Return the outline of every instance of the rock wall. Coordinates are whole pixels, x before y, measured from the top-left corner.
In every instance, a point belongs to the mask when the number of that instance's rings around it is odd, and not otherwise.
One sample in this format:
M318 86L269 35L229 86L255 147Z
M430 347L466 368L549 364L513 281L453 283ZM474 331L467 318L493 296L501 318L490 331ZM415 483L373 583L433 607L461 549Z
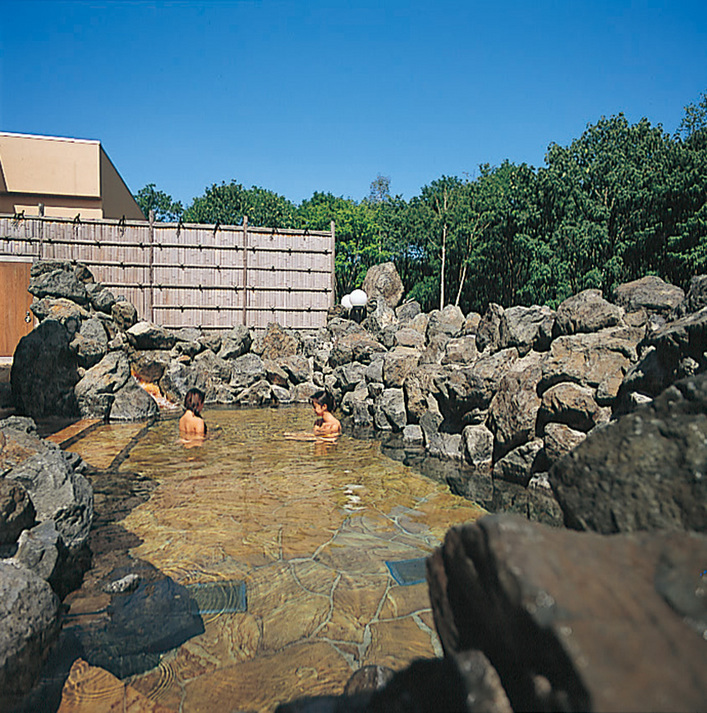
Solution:
M138 319L134 307L97 284L84 266L50 260L33 265L30 290L37 298L31 307L41 324L17 346L12 374L12 388L19 411L35 417L56 414L122 420L156 417L157 404L135 379L152 384L153 390L180 406L188 389L196 385L205 391L207 404L256 406L305 402L314 391L325 387L335 396L350 432L390 435L411 452L416 449L463 466L447 479L454 492L478 500L492 511L511 511L551 524L577 522L573 514L562 511L548 474L552 466L609 421L653 399L669 385L704 368L707 334L707 279L694 277L689 294L652 276L619 286L611 303L596 290L587 290L564 301L555 312L546 306L489 306L484 314L463 314L457 306L422 314L417 302L400 303L403 288L392 264L372 268L365 280L372 296L361 324L348 318L341 307L333 309L326 327L310 334L294 333L273 323L260 335L241 325L217 335L190 328L172 331Z

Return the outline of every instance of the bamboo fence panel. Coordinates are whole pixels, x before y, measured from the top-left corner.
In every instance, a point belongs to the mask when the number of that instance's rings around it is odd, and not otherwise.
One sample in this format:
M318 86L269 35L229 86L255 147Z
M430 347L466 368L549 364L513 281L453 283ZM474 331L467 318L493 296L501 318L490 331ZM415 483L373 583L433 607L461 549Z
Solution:
M0 261L18 259L62 259L86 264L98 280L116 294L123 295L136 306L140 317L169 328L193 326L208 330L225 330L241 323L262 330L272 321L297 330L313 330L325 324L327 310L334 304L334 231L320 231L276 230L249 226L246 219L241 226L190 225L108 220L75 221L43 217L0 216Z

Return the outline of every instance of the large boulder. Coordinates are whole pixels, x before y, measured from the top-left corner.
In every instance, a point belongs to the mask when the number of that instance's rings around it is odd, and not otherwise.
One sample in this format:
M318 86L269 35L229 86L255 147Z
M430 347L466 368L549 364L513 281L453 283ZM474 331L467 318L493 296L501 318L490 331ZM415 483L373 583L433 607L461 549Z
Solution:
M33 418L42 418L50 416L74 417L80 412L74 393L74 386L78 380L76 356L70 348L70 335L64 326L55 320L47 319L39 324L34 330L20 340L14 354L11 375L12 394L17 410Z
M55 298L45 297L33 302L30 307L37 320L41 322L47 319L52 319L66 325L68 320L72 320L79 324L82 320L90 318L90 313L83 307L76 303L64 298Z
M363 283L362 288L367 295L369 299L383 300L390 308L394 309L399 305L403 295L404 290L402 281L393 262L386 262L369 268Z
M428 560L428 582L435 623L446 657L456 658L475 649L483 652L497 672L514 710L653 711L701 710L707 697L704 632L707 627L701 575L707 556L707 537L682 533L645 533L610 537L543 526L512 515L494 515L448 530L443 545Z
M235 359L245 354L250 350L253 340L250 330L245 325L237 325L230 330L221 340L221 347L218 353L219 358L224 359Z
M159 408L154 398L144 389L138 383L132 376L114 395L114 399L109 414L109 421L137 421L155 419L159 414Z
M587 289L563 301L557 309L553 331L554 336L566 335L584 332L594 332L619 324L623 312L621 308L606 301L598 289Z
M535 305L530 307L517 306L506 309L501 316L499 327L500 348L517 347L520 356L524 356L532 349L539 351L546 351L550 345L555 316L553 311L548 307Z
M147 321L142 320L137 322L126 330L130 343L137 349L155 350L156 349L170 349L174 346L175 340L175 336L160 326Z
M352 331L337 339L332 348L329 361L330 366L335 367L354 361L368 364L374 359L377 354L385 353L387 350L378 340L368 333L364 331Z
M289 330L283 329L278 323L268 323L266 331L259 343L257 352L263 359L277 361L279 358L296 355L300 349L300 341L297 335Z
M495 303L490 303L486 311L478 323L476 329L476 339L477 349L482 352L488 349L489 352L496 352L500 347L500 325L504 310L502 306Z
M93 515L93 491L85 477L75 471L66 455L55 444L42 440L34 434L2 426L7 446L11 451L21 455L14 459L15 464L4 473L4 477L8 482L17 483L27 492L35 511L37 521L53 520L66 548L77 550L87 541Z
M57 269L31 277L28 291L39 299L46 297L63 298L81 305L86 305L89 300L85 285L74 273L63 269Z
M617 286L614 291L613 301L627 312L637 311L644 308L648 313L654 313L667 316L679 307L685 299L685 293L681 288L667 283L657 276L646 276L637 280Z
M0 645L0 709L9 710L11 697L27 692L33 685L51 645L57 637L60 628L59 615L59 601L49 584L32 571L4 561L0 561Z
M550 481L563 510L566 524L572 528L608 533L661 529L689 530L707 532L707 479L704 472L707 459L707 375L703 374L677 382L649 404L640 407L607 426L592 433L567 456L554 464L550 471Z
M85 418L97 418L108 419L116 394L131 378L130 362L126 354L120 350L109 353L97 364L86 371L82 379L76 384L75 393L81 415Z

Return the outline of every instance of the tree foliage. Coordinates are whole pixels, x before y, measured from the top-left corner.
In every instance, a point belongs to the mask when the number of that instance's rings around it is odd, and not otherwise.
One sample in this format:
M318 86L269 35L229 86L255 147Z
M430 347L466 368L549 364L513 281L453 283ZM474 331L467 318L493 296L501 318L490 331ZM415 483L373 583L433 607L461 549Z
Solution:
M240 224L246 214L251 225L328 230L333 219L336 227L336 284L339 297L361 285L369 266L391 260L396 264L408 297L418 299L426 311L454 302L465 311L483 311L491 301L504 305L556 304L586 288L600 288L608 297L616 285L651 273L686 288L691 276L707 271L707 92L694 104L688 105L677 133L671 136L644 118L632 125L622 114L601 118L567 146L550 144L542 168L505 161L498 166L480 165L475 179L444 176L423 187L409 202L390 194L390 178L380 174L372 181L368 195L360 201L317 191L298 206L272 191L256 187L246 189L236 181L211 185L185 209L150 183L135 196L144 211L155 210L159 221L180 218L187 222Z
M154 211L155 220L162 222L174 222L179 220L182 215L184 210L181 202L174 201L171 196L160 190L157 190L154 182L146 185L135 194L134 197L145 217L149 219L150 212Z

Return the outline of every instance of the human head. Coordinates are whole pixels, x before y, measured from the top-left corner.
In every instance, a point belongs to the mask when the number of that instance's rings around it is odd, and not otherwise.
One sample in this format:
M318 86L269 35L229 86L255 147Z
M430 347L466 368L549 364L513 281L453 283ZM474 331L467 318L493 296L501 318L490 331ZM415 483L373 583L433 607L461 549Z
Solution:
M328 391L322 390L318 391L311 396L311 401L321 406L325 406L329 412L333 412L336 408L336 404L334 399L332 395Z
M205 394L201 389L195 388L190 388L185 397L185 408L191 411L195 415L199 415L204 406Z

